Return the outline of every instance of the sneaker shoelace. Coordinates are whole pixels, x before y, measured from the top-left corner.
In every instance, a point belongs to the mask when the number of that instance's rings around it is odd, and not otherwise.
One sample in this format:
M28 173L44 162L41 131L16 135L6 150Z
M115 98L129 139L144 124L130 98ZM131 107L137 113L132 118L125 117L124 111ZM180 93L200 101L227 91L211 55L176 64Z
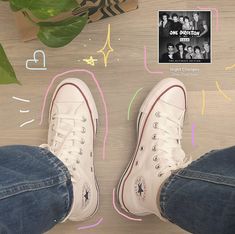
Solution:
M155 168L158 172L158 176L161 177L165 172L172 171L176 169L181 165L185 163L186 158L184 153L181 148L182 130L182 120L184 117L184 111L182 111L181 117L178 119L170 113L164 112L165 113L156 112L155 115L156 120L153 124L153 128L155 129L152 139L154 142L152 149L153 154L154 152L153 160L155 164Z
M52 117L52 132L54 132L54 136L53 141L48 144L41 145L41 147L47 148L59 158L66 165L70 172L72 182L76 182L74 175L75 171L77 171L77 178L79 173L77 169L77 165L80 164L80 158L83 154L83 149L85 145L85 139L81 136L86 133L86 128L82 125L88 120L83 116L82 118L80 117L69 114L58 114L53 116ZM76 121L76 127L74 126Z

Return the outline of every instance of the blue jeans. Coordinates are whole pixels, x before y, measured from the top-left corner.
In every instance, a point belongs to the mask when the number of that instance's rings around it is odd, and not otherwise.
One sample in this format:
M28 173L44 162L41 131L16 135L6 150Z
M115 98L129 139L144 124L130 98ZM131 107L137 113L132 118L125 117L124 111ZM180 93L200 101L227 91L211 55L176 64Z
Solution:
M235 147L231 147L224 149L211 151L192 163L186 168L178 171L171 176L164 185L161 191L160 198L160 203L162 214L167 219L193 234L235 234Z
M46 232L59 222L65 218L69 212L73 201L73 192L70 174L68 170L60 160L46 149L28 146L6 146L0 148L0 233L5 234L40 234ZM163 216L184 229L195 234L235 234L235 146L227 149L212 151L206 154L186 168L174 173L167 181L162 188L160 198L160 203Z
M8 146L0 147L0 234L40 234L45 232L52 228L57 223L61 221L65 218L71 207L73 195L72 185L69 172L63 163L54 155L45 149L37 147L23 146Z

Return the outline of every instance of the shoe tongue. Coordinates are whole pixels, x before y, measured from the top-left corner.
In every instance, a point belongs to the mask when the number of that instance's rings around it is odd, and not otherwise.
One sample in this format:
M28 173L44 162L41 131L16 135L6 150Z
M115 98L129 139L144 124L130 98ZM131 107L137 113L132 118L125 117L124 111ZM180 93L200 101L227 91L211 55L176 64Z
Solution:
M82 104L82 103L57 103L55 104L59 114L63 114L75 116L73 115L77 114L78 110Z
M185 152L179 147L174 147L170 149L169 148L168 152L163 152L165 151L161 152L162 157L161 155L162 160L167 162L168 160L173 161L176 163L182 163L184 161L185 157Z
M175 161L178 162L183 162L185 157L185 152L179 147L175 147L171 149L171 154Z
M170 116L174 116L175 119L181 120L183 115L184 115L184 111L181 109L175 106L163 101L160 98L159 103L161 106L162 107L158 109L161 109L161 112L169 113Z
M83 103L77 103L76 105L73 103L56 103L56 107L59 114L71 116L71 119L63 119L62 116L59 120L59 127L66 132L68 132L73 129L74 125L75 127L75 122L80 120L77 120L73 119L73 116L78 116L79 114L79 110L82 104ZM67 147L68 146L74 146L74 144L77 145L77 143L72 140L70 140L66 142ZM65 136L60 136L63 137ZM74 133L70 133L72 134ZM73 135L69 135L71 136Z

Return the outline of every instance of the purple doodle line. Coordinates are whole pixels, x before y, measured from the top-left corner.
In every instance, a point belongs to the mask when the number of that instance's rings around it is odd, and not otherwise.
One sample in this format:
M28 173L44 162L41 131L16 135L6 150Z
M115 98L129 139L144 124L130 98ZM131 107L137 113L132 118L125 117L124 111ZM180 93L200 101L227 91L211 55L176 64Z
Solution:
M82 230L94 228L100 224L101 222L102 224L103 218L103 217L99 219L97 223L90 225L79 227L78 230Z

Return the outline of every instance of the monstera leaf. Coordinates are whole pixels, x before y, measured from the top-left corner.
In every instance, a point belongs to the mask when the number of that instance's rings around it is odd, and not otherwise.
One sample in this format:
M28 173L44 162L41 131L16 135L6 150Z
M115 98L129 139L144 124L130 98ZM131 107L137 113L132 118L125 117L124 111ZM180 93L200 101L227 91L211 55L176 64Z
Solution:
M0 45L0 84L5 84L16 83L20 84L20 83L16 78L15 72L14 71L7 57L1 44Z
M40 28L40 29L37 36L43 43L49 47L61 47L66 45L72 41L82 30L86 24L88 17L87 13L82 16L75 16L71 18L62 21L56 22L41 22L37 24Z

